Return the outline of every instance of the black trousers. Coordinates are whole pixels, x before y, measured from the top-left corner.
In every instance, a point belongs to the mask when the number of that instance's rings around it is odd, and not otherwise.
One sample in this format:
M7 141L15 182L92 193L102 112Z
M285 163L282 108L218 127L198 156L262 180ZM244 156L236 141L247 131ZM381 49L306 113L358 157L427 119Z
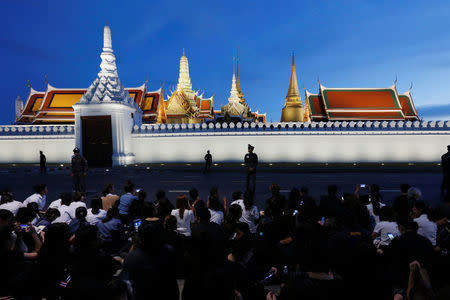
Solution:
M211 166L212 163L210 162L205 162L204 173L209 172L210 172Z
M40 174L42 175L46 174L46 165L44 164L40 164Z
M85 175L84 177L83 173L74 173L72 178L73 180L73 187L75 191L80 192L85 192Z
M441 186L441 196L442 198L446 197L450 197L450 175L448 175L444 174L443 179Z
M247 191L254 193L256 188L256 171L247 171L246 176L246 187Z

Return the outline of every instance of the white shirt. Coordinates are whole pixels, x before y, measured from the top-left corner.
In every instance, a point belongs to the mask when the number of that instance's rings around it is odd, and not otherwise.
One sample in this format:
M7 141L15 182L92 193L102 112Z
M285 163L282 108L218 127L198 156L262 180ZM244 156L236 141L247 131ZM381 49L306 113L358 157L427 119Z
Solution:
M19 208L23 207L23 204L19 201L13 200L13 201L5 203L0 205L0 209L4 209L9 211L14 214L15 217Z
M61 199L58 199L50 203L49 207L47 208L54 208L59 209L61 207L62 203L61 204Z
M184 210L184 213L183 218L180 218L179 209L176 209L172 210L171 215L175 216L177 220L177 232L186 236L191 236L191 230L190 226L194 221L194 215L192 211L190 210Z
M370 203L366 205L366 207L370 216L372 225L375 226L380 222L379 216L374 214L373 204L371 203ZM380 202L379 201L379 206L380 208L385 206L386 205Z
M375 246L380 247L378 246L382 245L386 246L390 244L391 240L387 234L391 234L395 237L401 235L398 229L398 226L396 222L382 221L378 223L377 223L374 229L375 234L376 233L381 235L375 239L374 242Z
M35 193L24 200L23 205L25 208L29 203L34 202L38 204L39 211L40 210L44 210L46 203L46 195L43 196L37 193Z
M69 206L67 212L72 220L76 218L75 212L76 214L76 209L79 207L83 207L87 208L85 203L81 201L75 201L77 202L72 202Z
M65 223L69 224L72 219L71 218L68 212L69 206L65 205L61 205L58 209L60 213L60 216L53 221L52 223Z
M258 209L254 204L248 211L245 207L244 202L243 200L237 200L233 202L232 201L231 205L236 204L240 205L242 209L242 215L239 221L245 223L249 225L250 232L255 233L256 233L256 222L259 217L259 213Z
M224 220L224 216L222 211L217 211L210 209L209 210L211 215L210 222L213 222L219 225L221 225L222 224Z
M436 244L437 225L433 222L429 220L427 214L423 214L419 217L414 219L414 220L418 225L418 229L417 233L429 239L433 246L437 245Z
M92 212L92 208L91 208L87 210L87 212L86 221L91 225L95 225L99 222L103 220L106 216L106 211L102 209L99 210L98 214L93 214Z

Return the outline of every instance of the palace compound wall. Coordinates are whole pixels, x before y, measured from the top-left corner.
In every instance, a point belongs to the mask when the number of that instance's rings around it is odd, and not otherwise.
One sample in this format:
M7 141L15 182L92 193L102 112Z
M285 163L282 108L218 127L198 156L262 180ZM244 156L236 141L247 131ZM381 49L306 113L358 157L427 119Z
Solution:
M241 162L249 144L253 144L261 162L272 163L276 162L309 163L319 162L360 163L394 162L421 163L435 163L440 161L440 157L450 142L450 121L385 121L347 122L336 122L277 123L199 124L146 124L134 127L130 139L130 148L134 155L134 163L149 163L202 162L207 149L211 151L214 162ZM73 125L12 125L0 127L0 163L39 163L39 149L45 152L48 163L68 163L75 145L75 129Z
M249 144L253 144L261 162L271 163L278 162L308 163L321 162L362 163L367 162L374 163L381 162L434 163L440 161L440 157L450 142L450 121L411 121L355 122L346 122L268 123L208 124L146 124L139 126L134 126L129 143L134 159L134 163L149 163L202 162L207 149L213 154L214 162L241 162ZM15 163L39 163L39 150L43 150L49 163L68 163L75 145L76 134L74 125L10 125L0 127L0 163L6 164Z

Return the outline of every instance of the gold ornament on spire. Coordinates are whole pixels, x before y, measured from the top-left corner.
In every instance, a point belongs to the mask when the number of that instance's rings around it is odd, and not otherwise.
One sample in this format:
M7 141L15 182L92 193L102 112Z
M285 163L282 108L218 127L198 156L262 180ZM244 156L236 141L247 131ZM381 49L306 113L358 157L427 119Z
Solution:
M238 47L237 50L236 67L236 86L239 96L241 100L241 102L245 102L245 99L241 89L240 81L239 70L239 58Z
M285 106L282 110L281 117L281 122L302 122L304 118L304 110L302 106L302 103L298 87L298 83L297 78L295 66L295 55L293 49L292 60L292 66L289 86L287 94L285 100Z

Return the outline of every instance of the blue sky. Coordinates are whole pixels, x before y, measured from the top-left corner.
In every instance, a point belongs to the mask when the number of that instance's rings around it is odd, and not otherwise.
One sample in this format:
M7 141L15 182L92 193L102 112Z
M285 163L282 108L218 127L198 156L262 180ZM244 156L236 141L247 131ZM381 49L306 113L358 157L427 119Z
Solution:
M0 4L0 20L1 96L0 124L8 124L14 121L14 100L19 94L24 100L28 94L27 79L37 91L45 89L44 75L53 86L64 88L88 87L95 77L99 69L103 25L110 23L120 78L126 87L139 86L149 77L149 89L157 89L165 81L165 91L176 84L180 57L184 47L189 60L193 88L205 91L205 96L215 95L215 108L226 103L231 85L233 55L239 46L241 85L245 96L252 109L268 113L268 121L279 121L289 81L292 47L296 52L296 64L299 86L313 92L318 90L317 78L327 87L390 87L397 76L399 93L406 91L413 82L412 96L421 116L425 119L450 118L450 1L326 1L111 1L62 1L2 0Z

